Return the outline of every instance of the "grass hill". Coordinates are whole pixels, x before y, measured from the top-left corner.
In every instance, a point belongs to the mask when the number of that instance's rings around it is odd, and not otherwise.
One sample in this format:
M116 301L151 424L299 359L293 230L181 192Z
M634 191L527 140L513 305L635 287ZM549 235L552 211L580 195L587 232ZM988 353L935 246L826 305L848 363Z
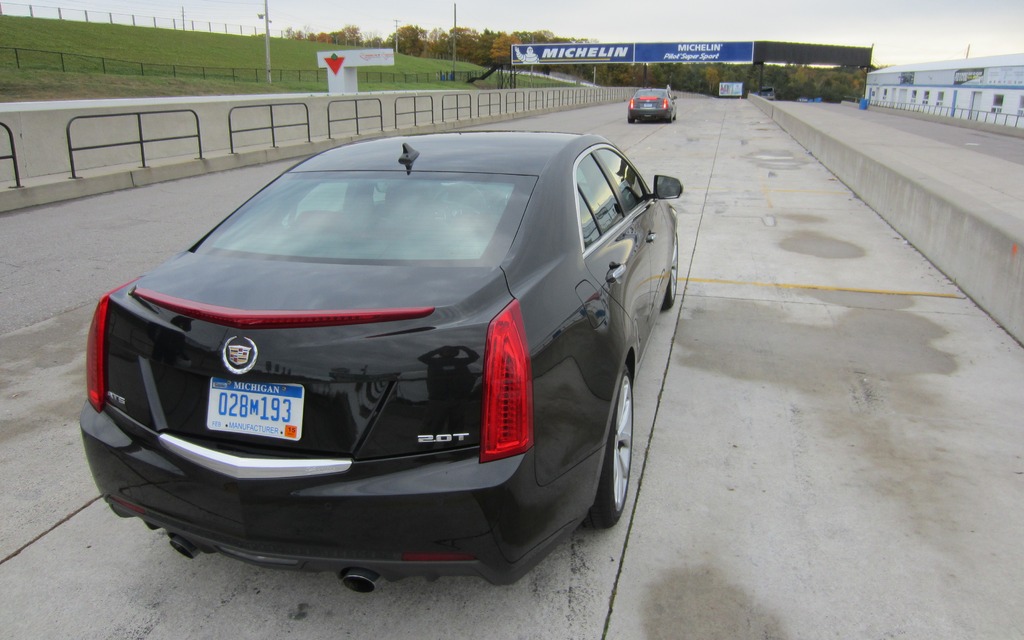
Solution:
M306 41L270 38L271 65L273 70L308 70L302 81L287 76L268 85L264 83L265 45L263 36L246 36L0 15L0 101L14 101L105 97L129 97L325 91L327 82L313 79L317 51L343 49L347 47ZM385 74L380 82L360 81L360 90L428 89L475 88L460 82L412 82L391 78L389 74L419 74L419 80L434 79L439 72L452 72L452 61L423 59L399 54L395 58L395 66L372 68ZM455 71L481 73L481 66L459 62ZM246 70L245 81L232 80L231 69ZM228 70L207 74L211 79L203 79L201 68ZM143 78L139 73L139 66L124 63L140 63L149 70ZM188 73L178 74L170 65L189 68ZM60 52L66 55L32 53L28 51Z

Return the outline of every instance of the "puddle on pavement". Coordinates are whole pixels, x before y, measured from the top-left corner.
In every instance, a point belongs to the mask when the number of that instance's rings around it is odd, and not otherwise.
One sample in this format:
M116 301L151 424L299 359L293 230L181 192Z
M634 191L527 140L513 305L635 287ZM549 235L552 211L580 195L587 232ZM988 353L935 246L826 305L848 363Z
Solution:
M780 242L779 246L786 251L828 259L851 259L863 257L866 253L862 248L854 244L818 233L810 232L799 232L789 236Z
M931 345L947 335L947 331L927 318L910 312L877 307L837 309L830 324L810 324L798 322L778 303L718 299L707 308L692 310L692 318L682 321L676 340L680 347L675 356L683 366L719 373L735 379L783 384L800 391L816 393L838 377L845 380L850 371L872 372L873 376L891 379L919 374L949 375L958 369L954 356ZM820 299L828 297L839 303L846 297L861 306L868 300L845 292L816 292L811 295ZM901 304L894 296L863 294L879 299L878 304Z
M643 610L644 637L650 640L685 638L699 638L711 640L731 640L739 638L768 638L782 640L788 638L778 617L765 609L739 586L731 583L717 570L709 565L666 570L657 582L648 587Z
M777 214L777 218L782 222L789 222L803 224L820 224L828 221L825 217L816 215L808 214L788 213L786 214Z
M745 157L753 162L759 167L771 170L785 170L798 169L809 162L807 158L802 156L795 156L790 150L775 150L761 149Z
M813 297L841 304L871 305L873 309L830 306L802 321L786 310L789 303L719 299L697 301L679 325L673 359L683 367L775 389L786 417L766 418L773 433L805 442L805 450L794 463L798 468L823 455L835 455L844 468L860 470L843 481L873 490L879 497L899 502L905 530L939 548L959 552L968 541L952 533L973 489L962 481L973 473L974 459L962 457L948 444L966 436L957 422L948 384L935 384L934 376L953 376L958 370L957 357L934 346L949 332L925 316L906 310L878 308L879 304L902 305L901 297L840 292L813 292ZM827 479L816 478L826 484L808 486L808 499L815 499L815 490L827 490Z
M850 291L838 291L808 290L806 294L827 304L851 308L856 308L882 310L905 310L914 306L914 297L908 295L884 294Z

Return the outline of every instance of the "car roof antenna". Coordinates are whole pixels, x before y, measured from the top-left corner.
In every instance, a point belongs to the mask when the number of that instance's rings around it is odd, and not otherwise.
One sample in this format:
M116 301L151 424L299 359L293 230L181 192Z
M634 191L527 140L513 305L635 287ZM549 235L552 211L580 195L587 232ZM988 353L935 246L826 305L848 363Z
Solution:
M412 173L411 172L413 164L420 154L419 152L414 149L407 143L403 143L402 148L403 148L403 152L399 159L399 163L406 167L407 175Z

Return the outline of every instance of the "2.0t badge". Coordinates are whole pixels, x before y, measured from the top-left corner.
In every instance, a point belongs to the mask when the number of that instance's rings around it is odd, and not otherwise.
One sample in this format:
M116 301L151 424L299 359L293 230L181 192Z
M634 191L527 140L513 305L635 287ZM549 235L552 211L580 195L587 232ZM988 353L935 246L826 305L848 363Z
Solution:
M222 349L222 360L227 370L231 373L240 375L249 371L255 366L258 355L258 351L254 342L247 337L232 336L226 340Z

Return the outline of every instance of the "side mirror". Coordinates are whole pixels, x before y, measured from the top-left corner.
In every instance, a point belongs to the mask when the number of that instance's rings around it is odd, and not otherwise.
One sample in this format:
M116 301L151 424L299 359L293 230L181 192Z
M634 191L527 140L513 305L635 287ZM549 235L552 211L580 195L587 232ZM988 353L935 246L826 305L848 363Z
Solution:
M672 177L660 175L654 175L654 194L657 199L677 199L683 192L683 186L679 180Z

